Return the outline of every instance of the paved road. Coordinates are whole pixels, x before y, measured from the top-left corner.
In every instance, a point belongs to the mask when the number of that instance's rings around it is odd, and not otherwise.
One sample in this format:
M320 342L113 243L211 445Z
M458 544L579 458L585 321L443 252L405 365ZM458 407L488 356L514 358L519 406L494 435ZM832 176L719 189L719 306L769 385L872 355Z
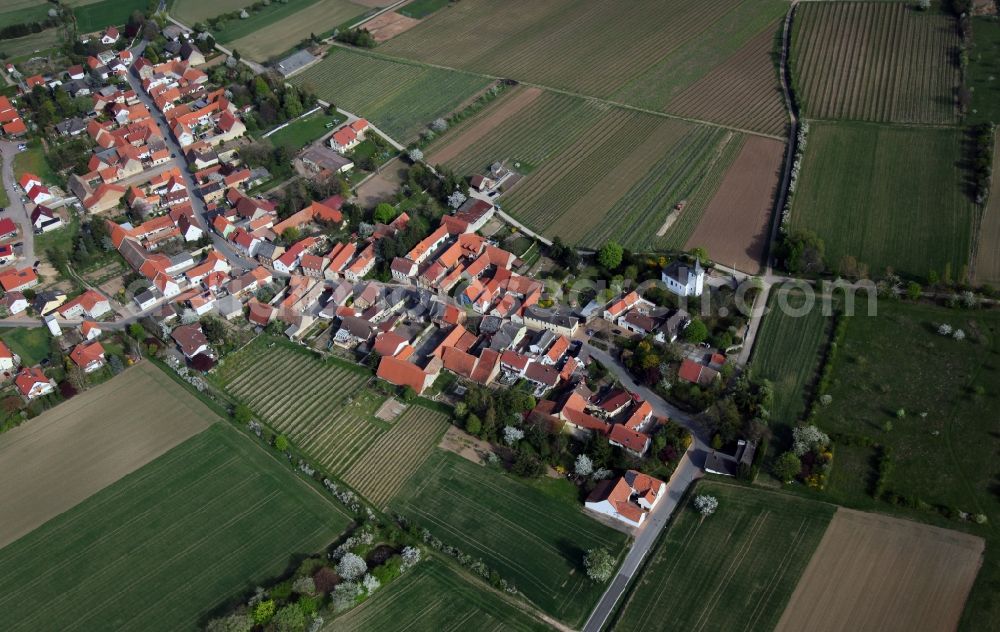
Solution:
M184 152L174 137L163 114L155 106L152 100L142 87L141 82L133 67L127 75L130 85L140 99L150 111L158 125L172 156L171 161L165 166L178 168L190 193L190 202L195 212L195 219L201 229L211 236L214 245L229 261L232 266L247 269L256 268L259 264L255 261L242 256L230 243L212 231L205 218L206 208L184 158ZM144 40L133 48L133 55L138 59L147 44Z
M637 534L617 576L605 592L583 628L583 632L599 632L623 595L633 577L660 534L689 485L703 475L702 467L708 450L708 432L691 414L681 410L663 399L650 389L635 382L625 367L609 354L588 343L584 343L590 356L603 364L630 391L638 393L650 403L657 415L666 417L689 430L694 437L694 441L679 463L667 486L667 494L647 517L644 525Z
M34 233L28 210L22 200L21 194L14 173L14 159L18 152L18 142L10 141L0 141L0 154L3 160L2 175L3 182L9 201L5 215L21 226L22 256L30 264L35 261L34 244Z

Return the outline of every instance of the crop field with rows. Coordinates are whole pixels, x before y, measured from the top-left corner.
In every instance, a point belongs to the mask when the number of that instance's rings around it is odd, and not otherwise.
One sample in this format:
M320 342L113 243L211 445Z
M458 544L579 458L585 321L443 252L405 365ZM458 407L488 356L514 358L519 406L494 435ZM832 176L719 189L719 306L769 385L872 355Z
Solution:
M400 143L410 142L434 120L450 113L464 101L491 83L490 79L470 74L427 67L403 61L395 61L370 53L338 48L333 48L325 59L293 77L291 82L300 86L309 85L320 98L369 119Z
M365 13L366 7L347 0L323 0L310 3L301 3L300 8L292 13L279 15L264 15L260 25L255 26L253 31L231 40L226 47L240 51L244 55L262 61L288 51L311 34L322 36L347 22L351 22Z
M289 348L279 343L269 348L264 340L260 340L230 357L219 371L219 377L226 391L246 403L257 417L283 434L295 445L315 458L316 462L332 473L339 474L348 470L390 425L374 418L373 412L383 398L361 390L371 375L362 368L326 363L302 350Z
M412 405L393 422L393 427L382 435L344 475L344 480L377 506L383 507L388 501L422 465L449 425L449 420L444 414L416 405Z
M954 93L961 77L955 56L960 40L953 18L933 11L919 12L910 2L804 2L797 8L790 63L797 95L805 115L814 118L938 124L948 124L957 121Z
M466 0L440 10L415 27L379 47L385 54L497 76L502 76L593 97L605 98L660 111L682 113L693 105L689 94L676 108L671 100L703 80L705 92L740 102L742 109L719 111L701 105L692 109L712 121L730 125L751 124L762 133L782 133L784 122L774 65L767 53L760 55L758 41L773 40L777 19L787 11L787 1L765 0L750 3L737 0L708 0L696 4L680 0L636 0L626 3L515 0L501 4L478 0ZM739 68L740 81L725 81L726 68ZM756 70L747 74L745 64L751 64Z

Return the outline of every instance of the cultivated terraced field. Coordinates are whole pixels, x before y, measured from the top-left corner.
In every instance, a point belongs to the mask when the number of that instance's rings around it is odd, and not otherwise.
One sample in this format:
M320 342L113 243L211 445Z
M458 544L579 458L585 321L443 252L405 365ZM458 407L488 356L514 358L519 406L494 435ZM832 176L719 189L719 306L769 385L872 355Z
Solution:
M754 377L769 380L774 387L774 403L771 410L771 423L791 427L800 419L805 411L805 390L814 377L819 364L830 318L823 315L819 301L815 302L812 308L807 310L803 292L777 289L772 295L769 302L770 312L766 315L754 347L752 367ZM783 310L782 305L789 307Z
M8 632L47 630L142 630L146 632L198 629L209 613L233 599L244 597L249 587L285 571L292 562L329 544L350 522L332 503L331 499L296 478L286 465L232 428L218 423L0 551L0 628ZM159 410L150 404L145 413ZM58 494L58 486L45 491ZM70 477L61 483L76 484Z
M954 280L969 261L974 206L966 194L962 131L957 129L911 128L853 123L813 122L798 184L792 203L791 228L813 230L825 243L826 265L836 270L844 256L853 256L875 276L890 267L899 272L925 278L932 270L943 276L947 265Z
M773 630L835 511L833 506L778 493L715 483L703 483L697 485L697 492L714 495L720 501L717 513L703 520L691 506L683 506L651 554L613 628L623 630Z
M750 3L737 0L709 0L697 4L678 0L635 0L627 3L515 0L501 4L480 0L466 0L436 12L422 23L380 46L380 50L390 55L519 80L663 111L695 116L728 125L747 126L763 133L782 134L785 119L775 70L769 54L778 18L787 11L787 2L768 0ZM718 108L721 97L740 104L740 108Z
M246 403L261 420L288 437L292 443L315 458L317 462L330 472L338 475L350 469L389 426L372 417L373 406L380 402L361 392L370 377L369 373L361 368L325 363L307 352L287 347L279 343L269 349L264 341L258 341L229 358L218 374L225 390Z
M559 500L498 471L472 463L450 452L434 451L424 465L391 501L390 506L442 540L475 557L480 557L542 610L572 625L581 624L606 587L588 580L582 562L587 549L603 545L617 557L623 552L627 537L586 516L578 504Z
M320 0L310 4L306 3L293 13L267 19L262 26L251 33L235 39L228 40L228 47L239 51L244 55L262 61L288 51L311 34L322 36L338 27L359 17L366 12L367 8L347 0Z
M777 632L864 630L868 629L933 632L950 632L957 628L966 600L980 565L985 542L979 537L889 517L842 509L837 511L776 628Z
M956 121L955 92L960 76L956 61L959 39L954 18L935 11L919 12L909 2L803 2L797 9L792 45L791 72L803 111L807 117L853 119L883 122L951 123Z
M63 29L57 28L50 28L40 32L17 38L0 40L0 53L5 54L8 61L31 57L34 53L47 51L60 44L65 36Z
M399 629L401 620L406 622L405 629L459 631L473 628L479 632L525 632L551 630L549 626L535 620L494 593L477 586L441 561L433 559L422 563L360 606L331 622L325 629L329 632L344 632Z
M185 392L183 388L150 363L144 361L112 379L65 402L23 425L4 434L0 442L0 480L6 481L0 488L0 506L3 516L0 526L0 547L13 542L208 427L218 418L205 406Z
M392 422L392 429L384 433L344 475L344 480L378 507L383 507L388 501L420 467L434 448L449 425L449 420L444 414L411 404L402 415Z
M489 85L493 81L475 75L431 68L406 62L389 60L374 54L341 48L333 48L325 59L293 77L291 81L297 85L310 85L320 98L370 120L399 142L406 143L415 139L432 121L453 111L463 102Z

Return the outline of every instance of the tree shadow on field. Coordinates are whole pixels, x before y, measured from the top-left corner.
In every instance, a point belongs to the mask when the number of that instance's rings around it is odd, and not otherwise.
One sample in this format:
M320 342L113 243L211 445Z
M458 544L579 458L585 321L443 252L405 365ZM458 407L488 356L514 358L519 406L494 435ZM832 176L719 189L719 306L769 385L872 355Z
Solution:
M586 549L581 548L577 543L569 539L561 538L556 543L556 547L562 557L567 560L572 567L578 572L585 572L584 559L587 553Z

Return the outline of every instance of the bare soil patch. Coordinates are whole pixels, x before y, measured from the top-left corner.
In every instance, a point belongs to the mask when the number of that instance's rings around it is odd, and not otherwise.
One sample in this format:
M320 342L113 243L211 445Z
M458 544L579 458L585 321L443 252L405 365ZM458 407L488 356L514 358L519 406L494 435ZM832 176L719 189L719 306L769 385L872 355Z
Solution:
M375 414L376 417L384 421L390 422L396 419L407 407L406 405L393 398L388 398L378 409Z
M504 99L494 107L490 109L489 113L474 122L456 135L452 135L450 141L434 150L428 160L429 164L444 164L454 159L467 149L485 138L504 122L514 116L534 101L542 94L542 90L534 87L530 87L521 89Z
M410 29L419 24L421 20L408 17L393 11L382 14L365 23L363 27L370 32L376 41L380 43L389 40L397 35Z
M437 447L452 452L473 463L480 465L485 464L487 455L494 451L489 443L472 436L453 426L449 426Z
M356 202L365 208L374 207L379 203L388 200L399 190L400 186L405 180L407 168L400 159L396 158L382 166L381 172L371 177L360 185L356 190Z
M217 418L214 413L150 363L143 362L127 370L123 374L64 403L0 437L0 517L0 547L5 546L210 426Z
M767 246L769 226L785 145L779 141L750 135L716 191L694 232L687 242L685 248L703 247L714 261L752 274L759 273Z
M815 632L833 632L861 630L942 632L956 630L967 597L981 564L985 543L981 538L958 532L895 518L839 508L796 588L777 626L777 632L808 630Z

